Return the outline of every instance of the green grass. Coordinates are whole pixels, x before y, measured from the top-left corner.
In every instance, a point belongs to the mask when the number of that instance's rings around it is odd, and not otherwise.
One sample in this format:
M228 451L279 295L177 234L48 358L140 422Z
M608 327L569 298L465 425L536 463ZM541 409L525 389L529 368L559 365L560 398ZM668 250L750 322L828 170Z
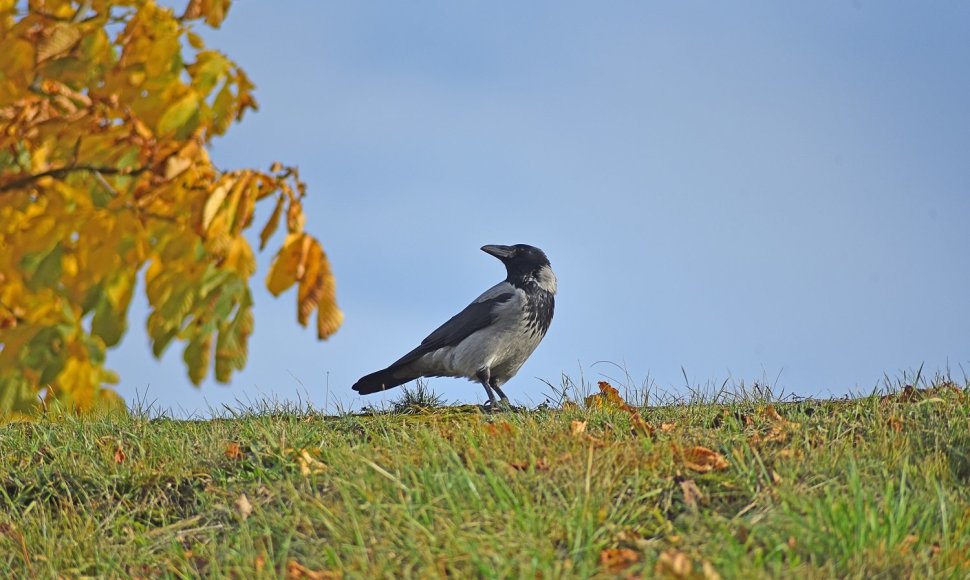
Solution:
M71 417L0 425L0 577L163 576L279 577L305 570L348 576L608 577L672 569L657 560L689 562L695 577L798 577L968 577L970 563L970 393L938 381L926 390L886 399L874 395L845 401L769 403L764 396L717 397L722 402L696 402L642 408L639 413L657 429L652 438L631 432L631 414L616 408L568 408L485 415L470 407L422 409L435 396L416 392L390 412L364 416L329 417L302 409L270 409L207 421L183 421L139 415L81 420ZM725 457L729 467L700 474L685 465L684 450L704 446ZM684 496L693 480L703 497L699 502ZM626 562L609 569L602 559L621 554ZM584 433L574 433L573 421L586 422ZM252 511L238 507L243 495Z

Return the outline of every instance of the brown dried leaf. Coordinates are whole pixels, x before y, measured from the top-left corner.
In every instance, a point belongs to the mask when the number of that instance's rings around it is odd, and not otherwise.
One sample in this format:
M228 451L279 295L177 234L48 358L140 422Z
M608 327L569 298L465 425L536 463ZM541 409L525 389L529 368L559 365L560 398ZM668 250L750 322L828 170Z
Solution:
M638 412L630 408L629 411L631 418L631 430L633 434L652 438L655 434L655 428L649 423L642 418Z
M777 410L773 405L768 405L764 411L764 415L770 420L774 422L781 423L787 422L785 418L780 415Z
M590 396L585 399L586 406L592 408L616 408L625 409L628 405L619 394L618 390L611 385L606 381L599 381L598 385L601 392Z
M913 534L908 534L899 545L898 550L899 554L904 556L908 554L912 548L917 542L919 538Z
M888 417L887 424L894 432L898 433L902 432L904 427L904 423L902 419L896 416Z
M612 548L602 550L600 554L600 565L610 573L617 574L625 570L640 560L640 554L632 549L626 548Z
M244 453L239 443L235 442L231 442L227 444L224 454L227 458L231 460L242 460L244 456Z
M288 580L334 580L342 578L342 574L338 572L328 571L319 571L313 570L301 564L295 560L290 560L287 562L285 578Z
M778 458L790 459L788 458L800 459L804 456L803 452L799 449L794 449L786 448L780 450L777 455Z
M672 433L676 428L676 422L663 422L660 427L660 431L664 433Z
M246 520L250 516L253 511L253 507L245 493L241 494L236 500L235 504L237 512L242 520Z
M514 434L514 427L508 422L503 420L498 422L486 423L485 428L486 432L492 437L505 436L509 436Z
M571 422L571 434L575 436L581 435L585 433L587 425L587 421L573 420Z
M702 446L696 446L684 451L683 456L683 460L686 467L697 472L704 473L716 470L723 470L728 468L729 464L723 455Z
M699 503L703 501L704 497L700 489L694 480L684 480L679 483L684 497L684 501L687 506L692 509L696 509Z
M668 578L690 578L693 568L692 563L688 556L682 552L673 549L669 549L662 552L656 563L654 570L656 576Z
M113 455L114 462L117 464L121 464L126 460L127 456L120 443L116 447Z

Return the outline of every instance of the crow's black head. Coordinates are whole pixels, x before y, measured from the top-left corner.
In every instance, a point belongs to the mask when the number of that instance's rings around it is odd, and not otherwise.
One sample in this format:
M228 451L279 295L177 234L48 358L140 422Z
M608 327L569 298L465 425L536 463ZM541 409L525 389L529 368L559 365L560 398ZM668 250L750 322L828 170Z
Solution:
M536 247L524 244L518 244L513 246L495 245L487 245L480 248L485 252L501 260L506 265L508 276L508 281L517 286L521 287L529 283L536 284L542 289L554 293L556 289L556 279L551 269L549 260L543 251Z

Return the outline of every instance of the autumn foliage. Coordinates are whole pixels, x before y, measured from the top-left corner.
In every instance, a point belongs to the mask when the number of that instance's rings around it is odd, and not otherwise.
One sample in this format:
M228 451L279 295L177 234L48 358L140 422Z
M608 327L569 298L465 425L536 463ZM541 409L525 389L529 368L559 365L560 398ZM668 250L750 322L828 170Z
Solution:
M281 224L287 232L265 282L275 296L297 285L297 321L306 326L315 312L318 337L327 339L342 323L329 262L319 242L305 231L302 203L306 188L295 168L273 163L267 170L221 170L211 163L206 147L256 104L247 74L222 53L207 48L193 27L220 25L229 8L229 0L190 0L181 14L147 0L32 1L27 4L0 0L0 379L0 414L27 413L55 400L80 411L122 405L118 396L103 385L117 383L117 375L105 367L105 350L118 344L126 332L129 306L141 272L150 309L146 327L157 357L175 340L184 343L183 357L191 380L198 385L212 368L218 381L225 382L244 365L253 324L250 279L256 271L254 252L244 235L261 200L273 210L258 236L261 250Z

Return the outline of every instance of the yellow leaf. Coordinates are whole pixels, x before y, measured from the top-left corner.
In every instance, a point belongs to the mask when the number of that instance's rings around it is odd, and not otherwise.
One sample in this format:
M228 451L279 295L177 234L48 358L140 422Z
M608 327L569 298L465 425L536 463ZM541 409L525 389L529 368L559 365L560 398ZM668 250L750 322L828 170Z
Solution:
M223 204L234 182L234 178L229 178L221 181L219 185L214 189L207 199L203 211L203 219L202 223L203 229L208 230L215 216Z
M170 180L182 173L191 166L193 160L179 156L171 156L166 160L164 173L164 177L166 180Z
M227 209L227 214L230 220L230 232L234 235L238 233L240 229L247 225L251 217L252 212L254 208L254 185L252 172L244 171L239 177L233 188L229 200L229 205Z
M297 282L297 273L300 263L301 253L303 246L303 241L306 236L302 234L292 234L287 236L282 246L273 261L266 281L267 289L276 297Z
M260 233L260 244L259 248L261 251L278 227L282 211L286 199L284 195L280 195L277 200L277 202L273 212Z
M305 478L317 473L323 472L327 466L315 458L305 449L301 449L297 459L301 473Z
M291 199L287 214L287 227L289 232L295 234L303 232L305 221L305 216L302 211L302 205L297 199Z
M41 41L37 49L37 61L42 62L46 60L58 57L71 50L78 42L81 38L81 32L76 26L67 23L59 22L53 28L49 36Z
M319 339L323 340L328 338L334 334L342 324L344 317L342 311L338 308L336 300L336 280L332 273L326 254L321 252L321 275L323 279L323 284L320 302L318 308L317 333Z
M186 34L189 45L198 50L204 49L205 45L202 37L195 33L190 31Z
M239 236L232 239L224 263L225 267L229 268L237 272L244 277L248 277L254 273L256 268L255 258L248 242L244 237Z
M323 277L320 271L321 265L322 250L316 240L312 240L303 259L302 268L303 272L300 282L297 301L298 309L298 322L305 327L312 311L319 305L323 290Z

